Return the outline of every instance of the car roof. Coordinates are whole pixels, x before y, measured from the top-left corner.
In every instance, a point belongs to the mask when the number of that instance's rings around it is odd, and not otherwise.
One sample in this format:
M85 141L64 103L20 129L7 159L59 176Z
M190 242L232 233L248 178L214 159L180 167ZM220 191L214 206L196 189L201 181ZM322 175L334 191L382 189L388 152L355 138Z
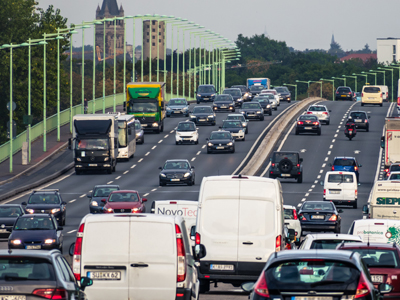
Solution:
M318 234L313 233L306 235L309 236L314 240L318 240L335 239L348 240L352 241L357 240L362 241L361 237L359 236L349 234L327 233L320 233Z
M354 262L357 260L361 260L360 256L358 253L350 251L345 251L313 249L307 250L282 251L271 254L268 264L274 263L278 261L282 261L290 259L296 260L301 259L314 259L317 257L320 259L335 260L339 260L349 262Z
M96 188L103 188L108 187L106 188L114 187L118 187L119 189L119 185L97 185L93 187Z
M224 91L229 90L241 90L238 88L225 88Z
M138 191L134 190L120 190L116 191L113 191L109 194L112 195L110 194L125 193L129 193L127 192L132 193L138 193Z
M325 201L311 200L307 200L303 202L303 204L308 203L315 203L320 204L329 203L333 203L330 201Z
M192 121L181 121L177 124L179 125L180 124L187 124L189 123L196 124Z
M239 120L223 120L223 122L240 122L241 124L241 121Z
M202 86L210 86L214 87L214 85L212 84L201 84L203 85L199 85L199 87Z
M196 108L208 108L213 109L209 106L205 105L200 105L198 106L193 107Z
M356 158L354 157L341 156L337 156L333 158L335 159L333 160L340 159L345 159L352 160L350 159L356 160Z
M324 105L318 104L314 104L309 106L310 107L325 107L326 109L326 106Z
M35 213L33 214L26 214L19 216L19 218L23 218L36 217L51 217L51 214L39 213Z
M243 114L228 114L228 118L230 116L243 116L244 118Z
M22 205L20 204L0 204L0 207L4 206L13 207L22 207Z
M169 100L186 100L186 98L172 98Z
M224 130L220 130L216 131L212 131L211 134L214 133L221 133L222 132L231 134L229 133L231 132Z
M294 154L292 153L296 154L299 154L299 152L297 151L274 151L274 153L285 153Z
M7 250L5 249L1 249L0 252L0 256L9 256L14 257L12 256L25 257L31 257L48 258L53 255L56 254L60 254L59 250L54 249L49 251L50 250L35 250L15 249L11 249Z
M291 205L283 205L284 209L296 209L296 207Z
M367 112L365 111L355 110L357 111L350 111L350 113L356 112L359 113L366 113L367 115Z
M399 249L399 246L395 243L344 243L340 245L340 248L347 249L347 248L352 249L356 248L357 249Z

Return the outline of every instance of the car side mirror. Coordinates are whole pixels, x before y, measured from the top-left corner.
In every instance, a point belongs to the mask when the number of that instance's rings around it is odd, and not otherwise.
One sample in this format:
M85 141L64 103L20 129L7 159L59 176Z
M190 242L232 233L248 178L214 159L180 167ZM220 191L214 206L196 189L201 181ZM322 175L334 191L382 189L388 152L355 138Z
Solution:
M247 283L243 283L241 286L242 290L248 293L249 293L253 292L255 284L255 282L245 282Z
M220 129L222 129L222 126L219 126Z
M300 163L303 162L303 158L299 158L299 161Z
M368 116L368 119L370 119L370 116Z
M343 211L344 210L340 209L339 208L338 213L343 213Z
M74 242L70 245L69 250L69 255L72 256L74 255L75 242Z
M368 205L366 205L368 204L364 205L362 210L364 214L368 214L369 212Z
M324 182L322 181L320 181L320 185L323 186L324 186Z
M92 198L92 194L88 194L87 197L88 198Z
M385 146L385 138L383 135L381 138L381 148L384 148Z
M329 112L332 112L332 110L329 110Z
M70 137L68 140L68 149L71 150L72 148L72 140Z
M378 289L380 294L384 294L389 293L392 291L393 287L390 285L386 283L382 283L378 285Z
M190 235L190 239L194 241L195 241L196 233L196 226L192 226L191 228Z
M67 205L67 203L63 201L61 204L63 205Z
M57 227L57 231L62 231L63 229L63 227Z
M249 122L249 120L247 119L244 121Z
M20 204L26 206L28 204L25 202L23 202Z
M101 201L102 203L106 203L106 199L102 199Z
M206 141L210 140L208 139L210 138L206 138Z
M147 202L147 198L142 198L142 202Z
M329 163L329 166L332 167L332 163Z
M87 277L81 277L80 282L80 288L83 292L84 290L87 286L89 286L93 285L93 280Z
M357 166L362 167L362 165L360 164Z
M204 245L202 244L197 244L199 245L195 245L195 251L194 255L197 260L202 258L206 256L206 249Z
M159 167L160 170L162 170L162 167Z
M195 169L195 167L193 166L191 166L191 169Z

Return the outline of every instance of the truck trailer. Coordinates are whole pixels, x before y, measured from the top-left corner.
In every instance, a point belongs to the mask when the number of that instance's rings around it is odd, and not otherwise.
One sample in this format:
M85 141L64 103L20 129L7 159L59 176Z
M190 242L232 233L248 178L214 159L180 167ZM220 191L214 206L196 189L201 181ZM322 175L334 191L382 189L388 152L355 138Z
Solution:
M384 135L381 139L381 146L383 149L384 154L385 168L388 168L391 164L396 163L400 163L400 117L385 117Z

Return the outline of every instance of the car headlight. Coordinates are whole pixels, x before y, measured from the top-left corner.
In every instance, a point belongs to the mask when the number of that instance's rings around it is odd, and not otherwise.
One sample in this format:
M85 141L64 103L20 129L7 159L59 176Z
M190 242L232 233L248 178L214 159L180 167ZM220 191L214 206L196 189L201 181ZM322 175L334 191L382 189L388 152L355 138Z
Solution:
M58 208L54 208L56 209L52 209L51 212L53 214L58 212L62 209Z
M199 94L196 95L199 97L201 97L201 95Z
M152 125L152 127L158 127L158 123L156 122L155 121Z
M209 115L208 118L214 118L214 115Z
M133 213L137 213L141 212L141 208L132 208L131 212Z
M181 110L185 111L188 110L188 107L185 107Z
M247 93L245 93L244 96L246 97L250 94Z
M196 116L194 115L190 115L190 118L196 118Z
M210 146L213 146L213 143L210 142L206 145Z
M233 145L233 142L230 142L226 145L231 146Z
M216 94L212 94L211 97L214 97L215 95Z
M244 126L248 125L244 122L242 124L242 126L246 127Z
M43 242L46 244L50 244L55 243L55 239L47 239Z
M104 160L104 161L108 161L109 159L109 157L105 157Z
M184 174L184 176L185 178L190 176L190 172L188 172Z
M239 133L243 133L244 131L243 130L239 130Z
M242 98L238 98L237 101L243 101L243 99Z
M270 108L270 105L265 106L268 108Z
M162 177L166 177L167 176L163 173L160 173L161 178Z
M92 206L96 206L97 207L98 206L98 202L96 201L92 201L91 204Z
M112 208L104 208L105 211L109 213L113 213L114 212Z
M77 157L76 159L77 161L81 161L81 158Z
M11 240L10 242L15 245L20 245L21 244L21 240Z
M257 114L261 114L261 111L257 111Z
M169 107L167 107L166 110L170 111L172 109Z
M245 111L240 111L240 113L245 114Z
M26 210L28 213L33 214L34 213L34 209L26 209Z

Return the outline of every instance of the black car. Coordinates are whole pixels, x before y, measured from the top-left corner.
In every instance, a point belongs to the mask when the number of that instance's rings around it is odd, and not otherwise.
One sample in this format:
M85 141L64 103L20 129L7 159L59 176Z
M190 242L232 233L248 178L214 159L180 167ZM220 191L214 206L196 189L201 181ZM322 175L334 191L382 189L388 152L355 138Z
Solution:
M90 199L89 203L89 207L90 213L94 214L97 213L103 213L104 202L102 202L103 199L107 199L110 193L114 191L120 190L120 189L119 185L96 185L93 189L92 193L86 196Z
M216 123L216 115L213 110L210 106L196 106L191 113L190 117L190 121L193 121L196 125L205 124L215 125Z
M230 132L226 131L212 131L209 138L207 138L207 153L220 152L225 152L227 151L233 153L235 152L235 141Z
M230 87L233 88L239 88L241 90L242 94L243 101L248 102L246 101L251 101L251 94L249 90L246 85L234 85Z
M244 116L247 119L257 119L261 121L265 120L264 119L264 114L263 109L260 103L252 101L250 102L243 103L242 107L241 107L240 111Z
M76 280L69 264L58 250L45 251L41 250L0 250L0 265L2 266L0 272L0 284L3 288L0 289L0 299L13 299L17 300L28 299L68 299L85 300L87 298L84 292L85 288L93 284L93 280L86 277L80 277L80 285Z
M2 204L4 205L0 205L0 238L8 238L11 233L16 220L18 217L24 214L24 210L22 206L18 204Z
M347 100L352 101L354 96L353 97L353 93L350 87L341 86L337 88L335 96L335 100Z
M257 96L253 98L252 102L257 102L261 105L264 114L272 115L272 106L268 97L258 96Z
M287 101L289 104L291 101L291 93L288 89L288 88L284 86L279 86L281 87L275 87L273 88L277 91L279 98L280 96L280 101Z
M32 215L26 214L17 219L14 225L13 230L8 240L8 249L46 250L57 249L62 252L63 240L62 227L59 227L53 215L49 214L36 214Z
M312 133L316 133L317 135L321 135L321 124L319 121L318 117L314 115L301 115L297 120L295 127L295 134L297 135L300 133L305 133L303 132Z
M394 172L400 172L400 163L394 163L390 165L388 169L387 167L384 171L384 178L387 179L393 171Z
M237 120L224 120L222 125L220 128L225 131L229 131L231 134L234 139L239 140L245 141L245 132L246 130L241 121Z
M200 104L200 102L213 102L216 95L217 94L215 89L214 85L199 85L197 90L196 93L196 98L197 104Z
M235 103L231 95L229 94L220 94L222 95L217 95L214 101L213 106L213 110L216 111L224 111L235 112Z
M227 94L231 95L235 103L235 107L236 106L240 107L241 106L243 102L242 93L240 89L238 88L225 88L222 94Z
M52 214L55 218L60 226L64 226L66 222L66 203L62 199L58 189L45 189L41 190L34 190L31 194L27 203L22 201L22 205L25 206L25 211L30 214L39 213Z
M262 85L254 85L250 87L250 90L249 88L252 98L253 98L261 93L261 91L265 89L266 88Z
M184 98L172 98L174 99L170 99L166 106L166 115L167 117L176 116L182 115L188 117L189 115L189 105L186 99Z
M188 160L182 159L173 159L166 161L163 167L158 167L161 171L159 175L159 186L163 186L167 184L179 184L183 183L191 186L195 184L195 177L194 166L191 166Z
M292 178L296 179L298 183L302 183L303 173L303 168L302 164L303 160L300 156L299 152L277 151L273 153L271 159L270 157L271 165L269 171L269 178L286 178L284 179Z
M292 299L327 299L332 300L349 299L372 300L382 299L382 294L389 293L393 287L385 283L380 284L377 290L375 289L366 265L360 254L352 251L345 251L313 249L311 250L283 251L271 254L256 283L250 282L243 284L242 287L246 292L251 292L250 299L254 300L283 299L287 300Z
M369 131L369 120L370 116L364 111L351 111L349 115L349 117L352 117L357 129L365 129L368 133Z
M335 205L331 202L315 201L304 201L298 211L298 217L300 221L302 229L302 234L307 231L323 231L321 232L331 231L335 233L341 233L341 218L339 214L343 210L337 210Z

